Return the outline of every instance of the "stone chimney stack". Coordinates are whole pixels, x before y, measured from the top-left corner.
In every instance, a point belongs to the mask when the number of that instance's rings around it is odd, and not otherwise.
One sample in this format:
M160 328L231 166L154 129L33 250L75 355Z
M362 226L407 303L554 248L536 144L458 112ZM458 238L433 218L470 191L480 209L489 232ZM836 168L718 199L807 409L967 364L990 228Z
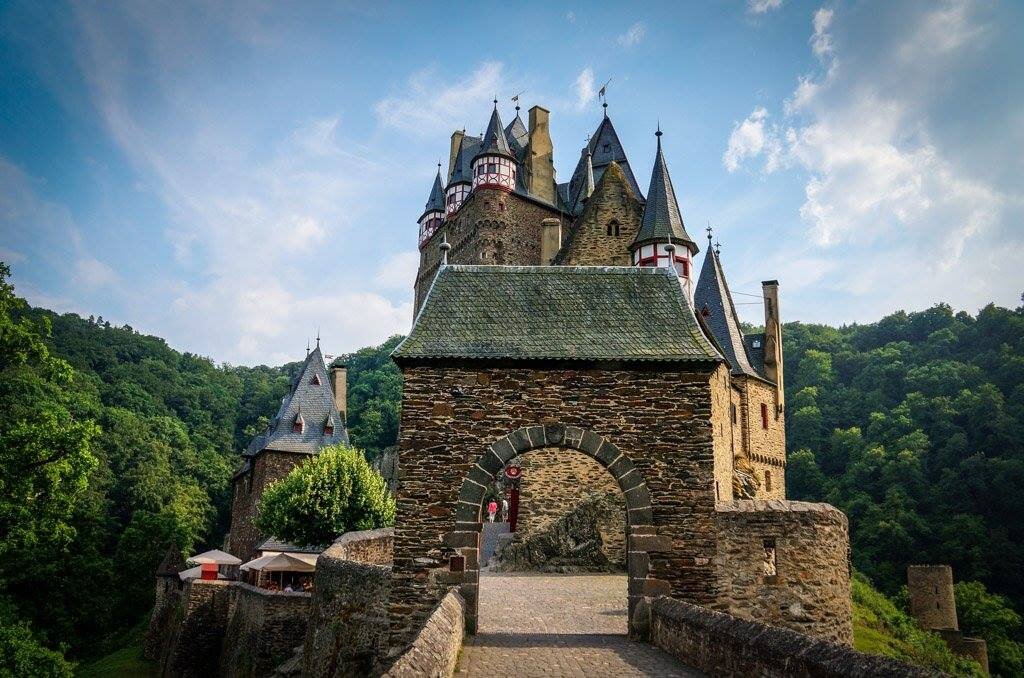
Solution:
M774 280L762 281L762 288L764 301L765 319L764 364L767 377L776 384L776 415L782 414L784 407L784 376L782 334L778 296L778 281Z
M463 130L456 130L451 134L450 155L447 176L447 180L451 179L460 145L465 134Z
M527 187L530 193L540 199L552 204L556 204L555 191L555 175L553 163L553 147L549 131L549 110L539 106L534 106L529 110L528 143L528 151L525 161Z
M542 220L541 249L541 265L550 265L552 260L559 250L561 246L561 224L559 220L554 218L550 218Z
M347 367L344 362L337 361L331 365L331 379L333 390L335 405L341 415L343 421L347 421Z

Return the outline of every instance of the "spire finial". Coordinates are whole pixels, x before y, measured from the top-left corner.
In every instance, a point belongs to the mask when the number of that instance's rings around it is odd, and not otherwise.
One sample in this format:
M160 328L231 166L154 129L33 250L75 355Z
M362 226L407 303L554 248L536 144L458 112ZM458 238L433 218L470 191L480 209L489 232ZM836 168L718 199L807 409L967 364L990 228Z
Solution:
M720 242L716 240L715 245L715 252L716 254L720 254L721 246Z
M659 138L659 142L660 142L660 138L663 134L661 130L660 129L660 117L657 122L657 126L655 136Z
M308 356L310 352L310 343L308 337L307 339L306 354L308 358Z
M316 335L316 348L319 349L320 347L320 331L319 327L318 327Z
M497 96L495 93L495 96L493 100L494 108L496 111L498 102Z
M604 119L608 117L608 111L607 113L608 105L606 100L602 103Z
M439 247L441 251L441 265L444 266L448 265L448 254L451 249L451 245L447 241L446 231L443 235L443 240Z
M709 221L706 229L708 241L709 241L709 247L711 246L713 229L710 225Z

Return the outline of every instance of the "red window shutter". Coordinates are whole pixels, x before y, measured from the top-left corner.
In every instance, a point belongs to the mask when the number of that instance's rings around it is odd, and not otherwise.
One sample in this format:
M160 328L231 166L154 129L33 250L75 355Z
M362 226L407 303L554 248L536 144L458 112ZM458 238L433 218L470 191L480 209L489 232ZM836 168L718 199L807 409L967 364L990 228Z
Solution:
M768 429L768 409L766 403L761 403L761 413L762 425L764 429Z

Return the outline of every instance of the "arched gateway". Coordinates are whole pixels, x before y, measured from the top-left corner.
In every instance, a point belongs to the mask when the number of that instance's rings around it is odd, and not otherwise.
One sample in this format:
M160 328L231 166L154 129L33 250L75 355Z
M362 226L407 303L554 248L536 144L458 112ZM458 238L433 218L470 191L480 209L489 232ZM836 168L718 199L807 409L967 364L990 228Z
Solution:
M456 585L467 604L467 630L475 633L478 596L481 505L486 487L512 457L542 447L560 447L585 453L602 464L617 481L627 500L630 616L640 596L664 593L709 606L717 600L715 486L731 476L731 450L714 435L715 418L725 418L729 400L724 361L700 331L675 277L663 270L638 268L447 266L440 269L410 335L394 352L404 378L394 564L388 612L392 653L405 646L451 587Z
M537 449L556 448L576 450L592 458L611 474L625 497L626 513L627 570L630 583L628 610L632 611L641 594L649 567L648 550L657 544L651 505L651 495L641 471L610 441L591 431L561 424L548 424L521 428L492 443L468 473L461 486L455 514L456 525L449 542L471 544L462 548L464 562L479 563L479 535L481 530L483 503L489 486L513 458ZM467 606L467 629L476 629L479 597L473 596ZM479 568L466 570L463 580L463 587L477 587L479 583Z

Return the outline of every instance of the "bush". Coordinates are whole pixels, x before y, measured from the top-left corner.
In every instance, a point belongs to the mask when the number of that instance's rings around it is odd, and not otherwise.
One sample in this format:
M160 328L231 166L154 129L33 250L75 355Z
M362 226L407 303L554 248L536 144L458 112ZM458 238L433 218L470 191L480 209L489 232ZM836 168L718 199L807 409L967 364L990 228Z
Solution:
M74 664L65 660L61 653L44 647L37 641L26 623L13 623L3 620L0 624L0 676L16 676L20 678L49 677L72 677Z
M370 466L359 451L345 445L335 445L324 449L317 455L268 488L260 500L256 525L262 532L301 546L327 544L341 534L353 530L364 530L394 525L395 504L381 475Z

